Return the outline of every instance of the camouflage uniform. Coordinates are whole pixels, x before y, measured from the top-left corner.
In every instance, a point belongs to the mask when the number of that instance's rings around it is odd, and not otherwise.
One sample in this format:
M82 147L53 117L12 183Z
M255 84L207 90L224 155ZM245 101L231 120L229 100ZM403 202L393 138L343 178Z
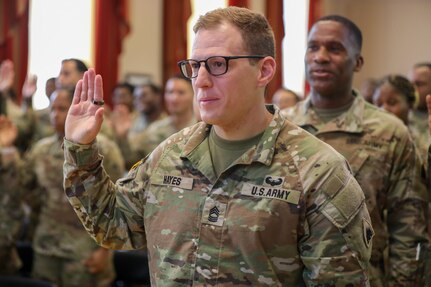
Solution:
M64 194L62 177L60 171L64 161L62 142L58 134L38 141L26 157L26 166L22 170L22 179L25 186L29 191L41 186L44 190L41 210L39 217L39 222L36 228L33 243L35 254L33 273L36 278L46 279L62 286L108 286L115 277L111 259L105 271L94 275L89 273L82 262L94 251L99 248L87 233L80 223ZM103 160L107 167L108 172L113 180L118 179L124 173L124 165L118 147L103 136L98 136L98 143L102 153L106 155Z
M18 130L18 137L15 144L22 153L28 149L30 145L32 138L34 127L34 112L30 111L24 113L19 106L14 103L10 98L4 99L6 108L5 112L7 117L15 124ZM2 97L1 93L0 97Z
M17 191L19 180L18 174L19 156L17 149L13 148L0 148L0 232L0 275L11 275L16 273L21 266L21 262L15 248L15 242L18 238L19 231L22 225L23 213L21 206L22 199Z
M133 154L135 159L133 163L135 163L150 153L162 142L170 136L175 133L179 131L174 125L171 117L166 117L166 118L156 121L150 124L147 129L140 133L136 135L135 140L130 143L130 149ZM197 122L196 118L192 118L190 122L185 126L191 126Z
M167 117L166 113L163 112L155 121L149 122L147 118L141 113L133 113L133 121L132 126L129 131L126 138L117 138L117 142L122 154L125 161L126 167L127 170L131 168L136 162L143 158L142 151L138 146L138 150L136 147L138 143L139 145L140 136L146 129L150 125L155 122L163 119Z
M423 270L423 260L417 260L418 243L424 251L424 245L427 241L426 228L427 195L424 185L421 181L420 162L415 155L415 149L408 131L404 124L393 116L368 103L354 92L355 98L353 103L349 110L327 123L323 123L311 106L310 97L293 108L282 111L289 119L329 144L347 158L356 179L364 191L368 208L376 235L373 241L373 251L371 259L371 286L383 286L386 280L390 286L416 286ZM385 279L385 272L383 268L383 251L389 247L389 264Z
M214 173L206 140L212 126L202 123L186 128L165 141L115 185L107 180L95 145L79 145L65 140L65 190L69 200L89 233L104 247L116 249L138 249L147 245L152 286L314 286L369 286L366 271L371 250L371 239L373 232L361 189L351 174L347 162L329 146L318 140L280 116L278 109L270 108L274 116L259 142L243 155L218 177Z
M33 142L36 142L41 139L52 135L56 132L55 131L50 121L50 109L49 107L44 109L33 112L35 113L35 127L33 137Z
M422 160L424 165L426 169L428 165L427 161L428 157L428 148L431 144L431 136L429 131L428 122L428 113L415 110L409 113L409 122L408 126L417 147Z

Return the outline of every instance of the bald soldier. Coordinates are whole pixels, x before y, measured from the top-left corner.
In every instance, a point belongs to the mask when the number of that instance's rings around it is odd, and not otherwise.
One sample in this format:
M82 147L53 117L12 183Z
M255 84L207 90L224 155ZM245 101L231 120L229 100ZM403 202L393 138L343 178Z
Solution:
M367 270L373 232L361 189L353 177L345 159L326 144L281 117L278 108L265 105L264 93L267 85L273 77L276 69L273 31L265 18L244 8L229 7L212 11L200 17L194 28L196 35L190 59L178 63L185 77L191 79L202 122L182 130L167 139L122 179L115 184L107 178L95 141L103 119L103 102L102 77L90 69L77 86L73 103L66 121L64 179L65 193L87 230L99 244L108 248L129 249L148 248L151 286L368 286Z
M305 56L306 74L311 89L309 97L286 112L287 118L329 144L346 157L353 170L354 175L364 192L376 235L374 239L370 270L371 286L418 286L423 272L423 259L427 236L427 194L421 174L421 163L416 154L413 142L406 127L400 120L368 103L352 88L353 74L360 71L364 62L361 54L362 34L358 27L348 19L335 15L321 18L313 26L309 33L307 49ZM385 249L389 256L385 261Z

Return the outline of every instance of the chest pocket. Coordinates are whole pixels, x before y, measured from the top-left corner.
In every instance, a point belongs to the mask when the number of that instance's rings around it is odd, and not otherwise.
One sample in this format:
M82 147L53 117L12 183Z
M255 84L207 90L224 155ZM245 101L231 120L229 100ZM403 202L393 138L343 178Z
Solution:
M352 171L355 178L361 170L362 166L363 167L367 160L370 156L368 152L364 150L360 150L359 152L355 152L348 158L347 159Z

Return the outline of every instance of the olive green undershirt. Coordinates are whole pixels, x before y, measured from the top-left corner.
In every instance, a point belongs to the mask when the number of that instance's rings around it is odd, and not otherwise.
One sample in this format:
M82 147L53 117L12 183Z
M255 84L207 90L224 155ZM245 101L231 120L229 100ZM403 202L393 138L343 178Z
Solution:
M211 157L215 173L217 177L233 163L237 159L254 145L258 143L264 132L261 133L251 138L243 140L235 141L231 141L223 139L217 135L212 127L208 140L208 144Z
M314 107L315 106L312 107L315 111L321 120L325 123L326 123L334 119L342 114L348 110L349 110L353 103L353 100L347 104L339 108L331 109L322 109Z

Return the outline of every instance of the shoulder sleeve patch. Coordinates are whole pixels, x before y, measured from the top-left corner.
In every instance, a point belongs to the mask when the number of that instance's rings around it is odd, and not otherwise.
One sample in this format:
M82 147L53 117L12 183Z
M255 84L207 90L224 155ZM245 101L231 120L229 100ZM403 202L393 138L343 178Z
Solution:
M363 238L365 243L367 247L370 247L371 241L375 234L375 233L370 222L364 218L363 221Z
M361 188L352 175L343 176L341 177L337 175L328 183L328 185L323 186L325 194L329 197L323 207L322 212L331 222L339 228L343 228L347 226L351 220L358 212L364 203L365 197Z

